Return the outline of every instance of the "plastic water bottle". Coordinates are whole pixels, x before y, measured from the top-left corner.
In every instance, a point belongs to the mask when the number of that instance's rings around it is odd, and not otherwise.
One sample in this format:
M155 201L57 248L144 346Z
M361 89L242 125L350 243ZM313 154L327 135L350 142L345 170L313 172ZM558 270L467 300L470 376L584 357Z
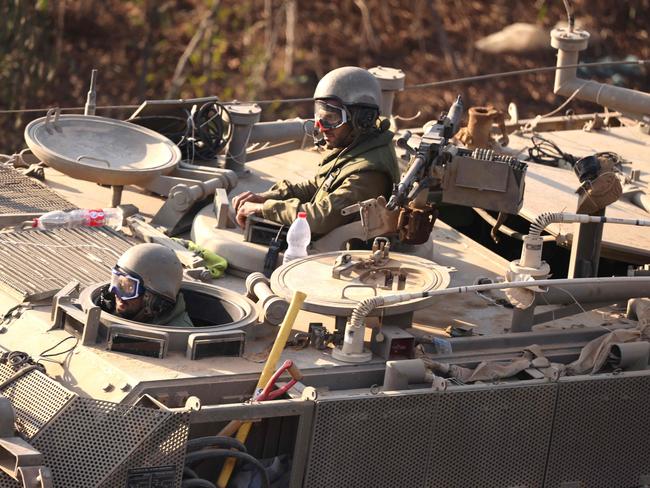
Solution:
M81 209L69 211L52 211L45 214L40 217L33 219L32 227L42 230L49 230L63 228L108 226L118 230L122 227L123 218L123 211L118 208L107 208L105 209Z
M283 265L293 260L308 256L307 248L311 241L311 231L307 221L305 212L299 212L296 220L291 225L287 234L287 243L288 247L284 253L283 260Z

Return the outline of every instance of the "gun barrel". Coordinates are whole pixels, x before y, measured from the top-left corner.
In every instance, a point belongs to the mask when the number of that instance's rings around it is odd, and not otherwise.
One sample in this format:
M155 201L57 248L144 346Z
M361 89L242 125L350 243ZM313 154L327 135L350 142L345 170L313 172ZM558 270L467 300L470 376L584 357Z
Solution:
M402 176L396 190L388 202L387 207L390 210L394 210L397 206L401 205L406 197L409 193L414 183L420 175L426 162L424 156L418 154L407 170Z
M464 110L464 106L461 95L458 95L457 99L452 105L447 116L451 122L452 130L452 136L459 130L460 126L460 122L462 118Z

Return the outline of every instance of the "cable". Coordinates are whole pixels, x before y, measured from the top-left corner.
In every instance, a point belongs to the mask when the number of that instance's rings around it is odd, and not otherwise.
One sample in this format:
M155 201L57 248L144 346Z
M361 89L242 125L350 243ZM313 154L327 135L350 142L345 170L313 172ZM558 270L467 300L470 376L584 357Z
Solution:
M527 149L530 160L536 163L554 167L558 167L561 160L565 161L573 167L579 158L573 155L564 152L553 142L538 134L534 134L530 139L533 145Z
M215 484L209 481L202 478L190 478L182 481L181 488L216 488Z
M38 369L40 370L42 366L37 364L32 364L19 370L0 384L0 390L2 390L11 384L18 379L31 371Z
M512 238L522 241L525 235L502 224L496 227L497 219L493 218L487 211L476 207L471 208L488 224L493 227L491 234L492 239L498 244L495 231L500 232ZM541 236L544 242L556 242L556 237L552 235Z
M601 66L605 66L629 64L637 64L641 65L650 64L650 60L636 60L632 61L597 62L589 63L580 63L561 66L553 66L516 70L483 75L479 75L435 82L423 83L407 86L403 90L408 90L444 86L459 83L464 83L489 79L507 77L551 71L563 69L582 68L587 68Z
M183 472L182 475L184 479L189 478L193 479L198 478L198 477L197 473L193 470L186 466L183 468Z
M38 370L44 372L45 368L41 365L33 361L30 355L21 351L12 351L3 353L0 356L0 363L5 364L15 370L15 373L9 377L0 384L0 390L2 390L26 374L34 370Z
M39 355L39 357L44 358L54 357L66 354L72 351L76 348L79 343L79 339L74 336L69 336L58 342L58 343L42 352ZM75 344L70 348L60 352L47 354L49 352L53 350L58 347L58 346L71 339L75 339Z
M417 84L404 87L404 90L410 90L451 85L461 83L467 83L476 81L552 71L564 69L581 68L588 68L606 66L633 65L642 65L650 64L650 60L645 59L641 60L631 60L609 61L573 64L562 66L552 66L533 68L458 78L447 80ZM239 104L255 104L262 105L286 103L292 103L313 102L313 97L305 97L303 98L277 99L246 101L236 101ZM45 108L21 109L10 109L0 110L0 115L5 114L28 113L46 113L51 107ZM106 109L134 109L139 107L139 105L110 105L106 106L98 106L95 108L99 110ZM83 112L85 107L66 107L58 109L61 112ZM235 101L232 102L224 102L225 105L235 104Z
M571 34L574 31L575 19L573 8L571 4L570 0L563 0L563 1L567 15L568 29Z
M191 465L213 458L236 458L250 464L261 474L262 480L262 487L266 488L270 488L270 483L266 469L259 460L249 454L235 450L219 449L210 449L187 454L185 460L186 465Z
M192 439L187 442L187 452L191 452L208 447L215 447L234 449L247 453L247 450L243 443L234 438L225 436L206 436L203 437Z

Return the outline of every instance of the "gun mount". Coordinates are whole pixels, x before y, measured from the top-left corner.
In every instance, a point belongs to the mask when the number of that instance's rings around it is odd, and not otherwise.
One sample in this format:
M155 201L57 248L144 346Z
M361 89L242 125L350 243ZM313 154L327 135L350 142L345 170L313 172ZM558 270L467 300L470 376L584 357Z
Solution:
M386 206L388 210L399 210L398 227L400 241L409 244L421 244L427 241L437 217L436 204L440 202L475 207L506 213L517 213L523 203L524 179L527 165L512 157L498 154L488 148L471 150L459 147L450 141L458 130L463 110L462 100L459 95L447 114L443 114L437 122L426 128L417 148L409 146L408 141L412 134L408 131L397 141L397 145L406 151L412 159L408 168L394 188L391 198Z

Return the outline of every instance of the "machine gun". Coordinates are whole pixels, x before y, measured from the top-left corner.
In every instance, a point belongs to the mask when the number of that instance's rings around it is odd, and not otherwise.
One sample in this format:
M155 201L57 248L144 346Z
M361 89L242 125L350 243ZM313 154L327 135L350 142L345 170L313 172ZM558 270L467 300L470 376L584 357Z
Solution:
M397 140L397 145L406 151L414 157L407 170L401 177L399 184L395 186L387 206L388 210L395 210L399 207L405 207L409 202L414 200L420 192L431 184L431 169L443 163L443 159L450 155L445 150L449 140L458 131L463 112L463 104L460 94L447 114L443 113L439 120L429 128L422 137L418 148L414 149L408 145L408 141L412 135L410 131L406 131L405 135Z
M429 201L430 193L441 193L440 202L475 207L507 213L517 213L523 204L524 178L527 165L514 158L498 154L488 149L476 149L472 151L455 145L449 141L458 130L463 111L462 99L459 95L448 112L426 130L417 149L407 145L412 133L407 132L396 144L411 155L411 163L394 189L386 208L391 211L400 211L397 223L400 241L410 244L421 244L428 240L438 213L435 203Z

